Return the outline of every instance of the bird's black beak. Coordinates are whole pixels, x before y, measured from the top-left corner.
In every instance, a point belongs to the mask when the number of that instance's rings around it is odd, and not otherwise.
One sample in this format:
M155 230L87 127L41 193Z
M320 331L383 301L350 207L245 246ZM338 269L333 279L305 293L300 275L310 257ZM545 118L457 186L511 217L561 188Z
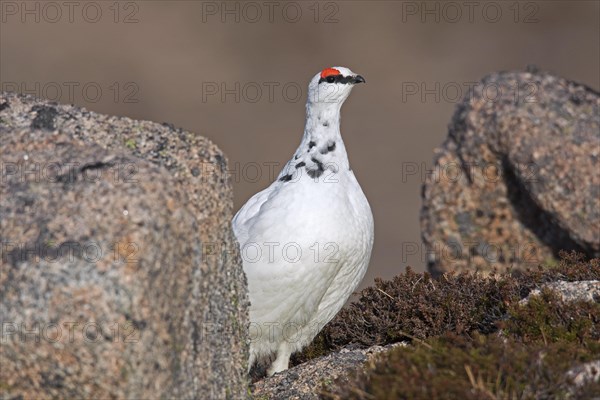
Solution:
M366 80L360 75L356 75L354 78L353 83L355 84L362 83L366 83Z

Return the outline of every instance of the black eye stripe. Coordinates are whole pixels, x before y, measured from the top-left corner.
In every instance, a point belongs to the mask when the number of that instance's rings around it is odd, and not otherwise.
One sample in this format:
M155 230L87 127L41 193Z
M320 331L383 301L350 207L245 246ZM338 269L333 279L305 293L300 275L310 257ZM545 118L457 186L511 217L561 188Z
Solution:
M318 81L319 84L323 82L332 83L337 83L346 84L353 83L354 81L354 77L352 76L344 76L340 74L336 75L331 75L327 77L323 78L320 78L319 83ZM328 82L328 80L327 79L332 77L334 78L333 82Z

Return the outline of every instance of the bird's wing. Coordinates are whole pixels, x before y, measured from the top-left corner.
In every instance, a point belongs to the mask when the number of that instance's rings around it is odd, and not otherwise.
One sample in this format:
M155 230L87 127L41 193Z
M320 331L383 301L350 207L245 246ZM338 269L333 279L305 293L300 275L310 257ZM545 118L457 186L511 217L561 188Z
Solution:
M269 198L274 189L273 184L252 196L236 214L233 219L232 222L234 233L239 243L243 245L248 239L248 230L250 229L251 221L260 211L261 207Z
M281 187L281 182L278 180L291 168L290 166L292 162L288 161L274 182L268 187L252 196L236 214L233 219L232 222L234 233L238 241L241 245L245 244L249 238L249 231L253 223L252 221L257 217L261 210L261 207L266 203L278 192Z

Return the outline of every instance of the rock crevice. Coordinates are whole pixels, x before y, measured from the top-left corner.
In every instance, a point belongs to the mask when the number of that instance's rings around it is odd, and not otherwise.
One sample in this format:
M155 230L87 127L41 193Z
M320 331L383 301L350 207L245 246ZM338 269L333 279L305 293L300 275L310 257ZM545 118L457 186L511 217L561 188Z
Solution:
M451 270L464 270L476 268L483 271L517 269L555 263L559 250L574 250L592 257L600 256L600 167L600 98L597 92L585 86L542 72L505 72L488 75L459 106L450 124L448 138L434 153L434 174L428 177L423 188L423 204L421 212L422 237L429 254L428 269L436 275ZM495 88L494 96L490 95L489 87Z

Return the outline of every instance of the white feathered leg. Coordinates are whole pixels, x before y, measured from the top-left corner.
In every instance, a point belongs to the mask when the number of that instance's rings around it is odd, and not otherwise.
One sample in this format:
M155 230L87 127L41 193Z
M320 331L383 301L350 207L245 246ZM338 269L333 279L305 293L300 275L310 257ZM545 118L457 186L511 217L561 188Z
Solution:
M271 376L277 373L288 369L290 357L291 357L292 349L285 340L279 347L277 352L277 356L275 360L272 364L268 371L268 375Z
M248 365L248 372L249 374L256 360L256 356L254 352L251 351L250 354Z

